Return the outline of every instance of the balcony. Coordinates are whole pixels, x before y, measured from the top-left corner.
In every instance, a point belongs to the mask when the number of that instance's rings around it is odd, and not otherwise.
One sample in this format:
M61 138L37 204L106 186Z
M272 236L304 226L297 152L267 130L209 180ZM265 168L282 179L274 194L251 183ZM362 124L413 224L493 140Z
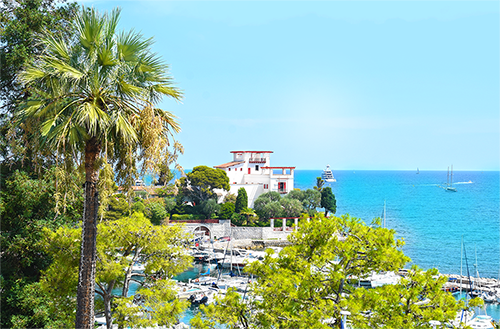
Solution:
M250 158L249 161L249 163L266 163L266 158Z

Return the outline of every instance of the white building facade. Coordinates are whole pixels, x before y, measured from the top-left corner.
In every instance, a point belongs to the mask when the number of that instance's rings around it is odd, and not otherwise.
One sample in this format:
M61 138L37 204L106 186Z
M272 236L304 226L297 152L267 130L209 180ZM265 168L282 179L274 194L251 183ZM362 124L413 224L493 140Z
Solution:
M230 151L233 155L233 161L213 167L224 170L229 178L230 188L229 193L237 195L238 191L241 187L245 188L248 196L248 206L252 208L255 200L260 195L271 191L275 191L285 195L294 188L294 173L295 167L272 167L270 163L270 155L273 151ZM222 201L226 193L221 194L219 202Z

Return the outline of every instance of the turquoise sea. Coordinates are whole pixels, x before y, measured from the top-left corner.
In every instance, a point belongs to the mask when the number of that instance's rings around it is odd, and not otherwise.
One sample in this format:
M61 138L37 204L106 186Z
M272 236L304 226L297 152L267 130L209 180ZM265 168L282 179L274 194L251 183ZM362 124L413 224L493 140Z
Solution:
M386 205L386 226L395 230L397 237L405 240L404 253L413 260L407 267L415 264L424 269L436 267L443 273L460 274L461 256L461 242L463 238L470 275L485 277L500 278L500 173L496 171L454 171L453 179L457 192L448 192L441 188L446 182L446 171L404 171L333 171L337 181L326 185L331 187L337 202L337 215L348 214L368 222L374 218L383 216L384 201ZM321 176L322 170L296 170L294 187L302 189L312 188L316 183L316 177ZM500 320L500 304L487 304L486 310L496 321ZM197 277L198 273L207 269L196 266L177 278L181 280ZM186 323L198 312L198 307L187 309L181 320ZM463 274L467 275L466 261L463 256Z
M368 222L377 217L383 217L384 201L386 205L386 227L395 229L397 237L405 240L404 253L413 260L407 267L415 264L424 269L436 267L443 274L461 274L461 242L463 238L470 275L500 279L500 173L496 171L453 171L453 185L458 192L448 192L438 186L445 185L447 178L447 171L406 171L333 171L336 182L325 185L331 187L337 202L337 215L348 214ZM306 189L315 186L317 177L321 176L322 170L295 170L295 188ZM476 310L476 314L487 314L500 322L500 304L486 304L484 310ZM467 275L466 260L463 255L462 275Z
M448 192L438 186L446 183L447 171L422 171L418 174L414 171L333 171L336 182L329 183L337 200L337 215L346 214L360 218L367 222L376 217L383 217L384 200L386 204L386 227L396 229L397 237L405 240L404 252L411 258L413 263L424 269L436 267L443 273L460 273L461 238L464 242L470 273L477 273L473 265L477 263L477 271L481 277L500 278L500 179L499 172L485 171L455 171L452 176L457 192ZM302 189L312 188L316 183L316 177L321 175L322 170L296 170L294 187ZM463 258L463 273L467 272Z

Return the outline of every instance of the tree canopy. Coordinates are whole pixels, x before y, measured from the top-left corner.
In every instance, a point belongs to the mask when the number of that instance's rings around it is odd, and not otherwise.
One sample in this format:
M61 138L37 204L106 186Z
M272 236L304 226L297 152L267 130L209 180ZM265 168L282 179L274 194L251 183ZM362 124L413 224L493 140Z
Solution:
M184 197L198 204L209 199L217 197L214 191L216 189L221 189L227 191L230 189L229 182L229 178L223 170L216 168L212 168L205 166L195 166L193 170L180 179L180 183L183 190Z
M184 252L188 237L179 226L154 226L142 213L135 213L130 217L123 217L114 221L104 221L99 224L99 234L97 240L97 256L100 260L96 272L96 292L102 299L97 308L103 308L109 329L114 322L121 325L132 326L138 323L148 324L150 326L157 324L166 325L174 323L186 305L175 299L176 294L172 290L172 282L156 280L161 277L165 279L182 272L190 265L192 258ZM47 251L54 260L41 280L43 288L53 299L52 307L59 310L69 328L74 321L75 289L78 278L78 264L80 249L81 229L61 228L54 232L47 230L43 242ZM132 302L128 296L132 280L141 284L142 288L138 293L146 299L134 309L124 306ZM149 319L146 310L153 299L165 308L162 312L152 313L153 317ZM132 273L132 267L137 261L145 265L144 273ZM115 288L120 288L120 293L113 292ZM140 309L142 316L138 315ZM137 281L142 276L143 280Z
M321 195L320 191L313 189L302 190L294 189L287 194L284 198L289 198L297 200L301 202L303 207L303 212L309 214L309 216L313 216L317 212L316 208L320 207Z
M321 207L325 209L325 216L327 216L329 211L333 214L337 213L336 212L336 201L335 196L332 191L330 187L326 187L321 190Z
M16 76L31 95L23 101L23 107L16 113L15 120L18 127L28 133L27 127L36 127L41 135L39 151L49 149L57 153L63 163L83 163L85 170L85 204L83 218L81 265L78 286L76 328L89 328L93 326L94 283L96 254L95 248L99 196L99 171L102 166L109 177L115 177L125 190L129 191L137 173L138 162L142 172L159 170L158 164L163 162L169 150L173 133L179 132L180 128L174 115L155 107L164 95L178 100L182 96L178 88L172 86L172 79L168 73L168 66L151 50L153 39L146 39L137 31L117 32L120 13L118 9L102 14L93 8L82 7L70 29L73 39L69 40L47 30L42 39L43 51ZM114 165L116 175L112 175L111 165Z
M354 328L372 328L376 327L399 328L416 328L427 327L430 320L445 322L455 317L457 309L465 306L460 302L456 302L451 294L440 289L446 278L436 276L437 270L422 271L415 266L406 278L402 278L397 285L368 289L358 287L358 280L375 272L396 271L410 260L400 251L404 241L394 239L395 231L380 227L377 222L367 225L360 220L346 215L327 219L319 213L313 219L301 219L298 231L288 236L292 245L284 248L277 257L271 257L269 250L263 262L252 262L246 270L257 277L243 300L236 292L230 292L223 298L205 308L191 323L194 328L215 328L220 322L231 328L329 328L333 322L337 327L341 322L341 311L347 310L351 313L350 320Z
M58 326L48 308L48 298L40 293L39 280L43 271L52 263L50 257L39 244L44 235L44 228L56 229L62 225L72 225L80 220L83 202L83 190L78 186L79 178L78 172L74 172L70 177L75 183L61 195L57 193L56 189L58 172L55 167L38 177L30 177L26 172L16 171L2 183L0 194L0 218L1 230L0 243L2 247L0 284L2 309L0 327L5 328L17 327L22 328L35 328L53 325Z
M238 189L238 194L236 200L235 207L235 211L236 213L240 213L242 209L247 208L248 206L248 198L247 193L245 188L242 187Z

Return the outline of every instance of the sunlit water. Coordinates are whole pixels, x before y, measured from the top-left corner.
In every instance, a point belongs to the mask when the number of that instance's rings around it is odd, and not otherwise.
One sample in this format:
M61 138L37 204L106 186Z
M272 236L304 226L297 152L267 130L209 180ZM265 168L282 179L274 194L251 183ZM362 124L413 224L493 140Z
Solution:
M369 222L374 218L383 216L384 201L386 205L386 226L396 230L397 237L405 240L404 252L413 260L407 267L415 264L424 269L436 267L443 273L452 273L459 274L461 270L461 242L463 238L466 256L462 256L462 274L467 275L467 265L471 276L476 276L498 278L500 274L500 179L499 172L474 172L455 171L453 179L457 192L448 192L438 186L445 186L447 175L446 171L422 171L418 174L408 171L334 171L337 182L326 184L331 187L337 202L337 215L349 214ZM305 189L313 187L322 170L296 170L295 175L295 188ZM486 310L495 320L500 320L500 305L487 303ZM176 278L181 281L196 277L202 269L193 268ZM188 309L181 320L186 323L199 311L197 307Z

